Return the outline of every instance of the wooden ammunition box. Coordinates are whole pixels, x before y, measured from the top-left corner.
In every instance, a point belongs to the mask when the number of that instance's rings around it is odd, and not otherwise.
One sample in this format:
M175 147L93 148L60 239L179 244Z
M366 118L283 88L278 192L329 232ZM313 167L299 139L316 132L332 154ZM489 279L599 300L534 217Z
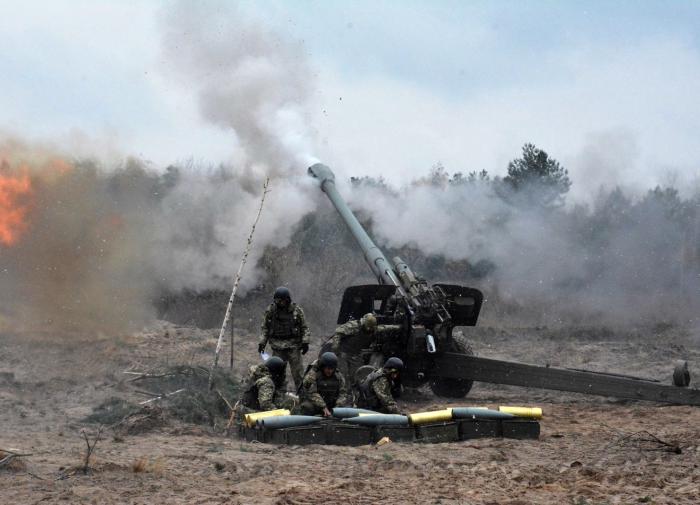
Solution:
M367 445L372 442L372 429L369 427L347 424L337 423L330 423L326 425L326 443L330 445L352 446Z
M460 440L466 440L478 438L493 438L502 436L502 432L501 421L497 420L475 420L469 419L459 421L459 436Z
M322 444L326 444L326 430L324 426L318 425L313 426L297 426L293 428L286 428L274 431L282 432L282 436L284 437L284 443L288 445L301 445Z
M373 442L375 443L384 437L388 437L393 442L414 442L416 437L415 432L415 428L411 426L376 426L373 430Z
M454 422L444 422L440 423L421 425L415 427L417 442L432 443L454 442L459 440L459 430L458 423Z
M504 438L525 439L538 439L540 434L540 425L538 421L522 419L524 420L502 420L502 435Z
M244 425L239 425L238 435L240 439L250 442L255 441L261 441L261 431L256 428L258 427L248 427Z

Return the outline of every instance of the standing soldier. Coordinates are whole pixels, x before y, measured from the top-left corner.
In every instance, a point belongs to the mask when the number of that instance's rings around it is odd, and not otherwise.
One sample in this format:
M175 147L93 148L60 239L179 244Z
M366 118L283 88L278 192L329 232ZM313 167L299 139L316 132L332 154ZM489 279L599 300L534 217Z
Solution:
M374 410L384 413L399 414L400 410L395 400L400 394L400 374L404 367L402 360L397 357L391 357L386 362L382 368L377 369L369 374L359 385L359 390L358 407Z
M261 328L261 335L258 350L262 354L269 341L274 356L277 356L288 362L296 390L301 386L303 365L301 355L307 353L309 348L309 330L305 320L303 310L296 304L292 302L290 291L285 287L279 287L274 291L273 302L265 311Z
M321 355L319 359L311 364L304 378L300 391L301 413L305 415L316 415L320 414L326 417L331 416L332 408L347 406L348 400L346 382L342 374L337 370L338 364L338 357L333 352L326 352Z

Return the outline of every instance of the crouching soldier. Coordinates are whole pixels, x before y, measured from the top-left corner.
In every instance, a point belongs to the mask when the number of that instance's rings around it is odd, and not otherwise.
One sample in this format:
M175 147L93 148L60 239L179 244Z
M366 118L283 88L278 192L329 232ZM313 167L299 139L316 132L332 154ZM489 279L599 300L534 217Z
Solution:
M352 380L349 372L363 365L361 356L363 349L369 348L373 351L370 360L370 365L377 367L384 361L384 352L390 353L395 345L401 329L401 325L378 325L376 317L373 313L367 313L359 320L352 320L336 328L335 333L331 340L331 348L340 356L343 367L342 371Z
M280 358L272 356L260 365L252 366L247 380L243 394L237 406L239 416L252 412L265 411L283 408L291 410L294 406L294 400L285 392L286 381L285 377L286 369L286 362Z
M300 389L301 413L305 415L322 415L326 418L330 416L334 407L347 406L348 398L345 378L338 370L338 358L333 352L326 352L321 355L319 359L313 362L305 375Z
M373 410L384 413L399 414L400 410L395 400L400 394L401 383L400 382L400 375L404 367L402 360L397 357L392 357L387 360L382 368L377 369L369 374L358 386L359 392L358 407Z

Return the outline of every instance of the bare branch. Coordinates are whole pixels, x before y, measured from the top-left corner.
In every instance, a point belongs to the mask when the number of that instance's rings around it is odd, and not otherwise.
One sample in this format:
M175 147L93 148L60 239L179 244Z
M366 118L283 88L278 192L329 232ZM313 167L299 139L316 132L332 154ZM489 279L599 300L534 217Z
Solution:
M254 233L262 212L263 207L266 195L269 191L268 188L270 180L268 176L263 185L263 190L261 199L257 214L252 226L236 277L235 278L231 295L229 299L225 315L219 335L215 352L213 364L209 373L209 390L213 389L213 383L214 371L217 367L218 361L224 338L225 330L229 322L235 297L240 281L243 269L245 265L252 246Z
M143 405L151 403L155 401L169 397L187 390L183 388L170 393L165 393L157 396L153 398L139 403L139 405Z

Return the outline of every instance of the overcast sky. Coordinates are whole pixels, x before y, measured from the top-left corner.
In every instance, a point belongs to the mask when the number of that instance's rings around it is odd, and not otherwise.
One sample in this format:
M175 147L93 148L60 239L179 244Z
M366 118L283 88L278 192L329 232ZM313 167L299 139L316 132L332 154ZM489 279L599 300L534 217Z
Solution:
M312 93L310 127L316 136L316 156L346 175L382 174L393 181L422 175L438 161L452 172L484 169L503 174L508 161L518 155L523 142L533 142L561 161L570 171L580 197L602 185L624 182L642 187L674 179L697 184L700 168L700 2L444 2L342 2L297 0L242 4L243 13L279 35L280 44L299 44L306 56ZM0 1L0 131L27 138L49 140L80 154L137 155L159 167L188 158L211 163L232 160L237 149L236 135L201 118L196 90L175 82L163 70L162 25L167 3L136 1Z

